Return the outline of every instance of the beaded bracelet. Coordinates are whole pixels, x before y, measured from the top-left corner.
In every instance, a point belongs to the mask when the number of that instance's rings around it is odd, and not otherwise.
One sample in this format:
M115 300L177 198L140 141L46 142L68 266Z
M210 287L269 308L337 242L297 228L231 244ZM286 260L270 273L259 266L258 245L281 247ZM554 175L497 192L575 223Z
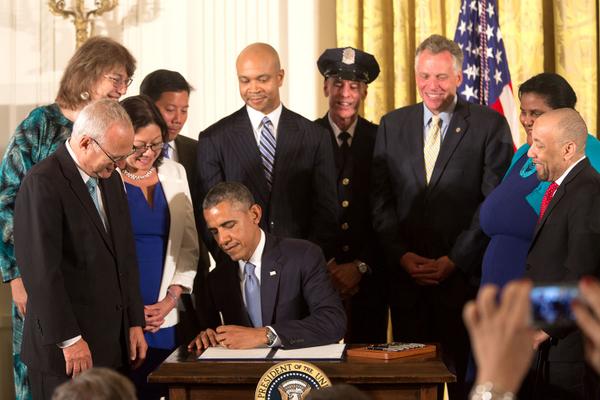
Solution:
M470 400L514 400L516 399L515 395L511 392L507 392L495 390L492 382L485 382L474 387L470 394Z
M178 301L178 300L177 296L174 295L170 290L170 289L167 290L167 294L176 304Z

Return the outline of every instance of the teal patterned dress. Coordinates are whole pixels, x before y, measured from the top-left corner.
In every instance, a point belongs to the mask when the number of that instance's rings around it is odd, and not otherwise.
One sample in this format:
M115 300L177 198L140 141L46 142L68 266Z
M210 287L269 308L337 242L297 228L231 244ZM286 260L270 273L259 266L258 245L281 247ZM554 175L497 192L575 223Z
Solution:
M0 270L3 282L8 282L21 276L14 256L13 227L14 202L22 180L26 173L35 164L52 154L61 143L65 142L71 134L73 126L72 122L63 115L56 104L35 108L17 128L10 140L0 166ZM13 362L16 400L31 400L26 367L20 360L23 320L19 314L13 302L12 309L13 339Z

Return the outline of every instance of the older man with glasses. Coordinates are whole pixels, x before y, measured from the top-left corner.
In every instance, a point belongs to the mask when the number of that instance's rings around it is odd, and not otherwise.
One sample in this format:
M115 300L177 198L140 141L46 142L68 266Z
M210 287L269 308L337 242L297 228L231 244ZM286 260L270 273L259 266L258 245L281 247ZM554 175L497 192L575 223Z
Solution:
M126 157L133 153L133 129L129 117L117 102L107 99L94 102L84 108L75 122L71 138L51 155L33 167L23 181L16 200L14 237L16 256L29 297L23 337L22 358L28 367L33 399L50 399L55 387L94 365L122 369L145 358L147 346L143 336L144 314L139 288L137 267L129 214L122 181L115 168L124 165Z

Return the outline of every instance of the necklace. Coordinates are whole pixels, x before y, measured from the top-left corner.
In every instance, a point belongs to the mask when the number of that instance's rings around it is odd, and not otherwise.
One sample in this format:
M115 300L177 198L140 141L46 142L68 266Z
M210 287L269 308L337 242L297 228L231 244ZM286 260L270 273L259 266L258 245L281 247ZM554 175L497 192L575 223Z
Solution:
M140 175L136 175L131 173L124 169L123 172L128 178L133 180L135 181L145 179L149 177L153 174L154 170L152 168L145 173L146 174Z
M520 176L524 178L525 178L535 173L536 169L535 164L533 164L533 160L529 157L522 167L520 171Z

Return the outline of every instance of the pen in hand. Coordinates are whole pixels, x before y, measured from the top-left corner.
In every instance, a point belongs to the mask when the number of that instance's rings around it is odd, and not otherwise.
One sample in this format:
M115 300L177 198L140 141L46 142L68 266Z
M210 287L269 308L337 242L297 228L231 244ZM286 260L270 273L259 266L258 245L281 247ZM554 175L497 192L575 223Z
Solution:
M219 313L220 321L221 322L221 326L225 325L223 314L220 310L218 313ZM219 344L220 346L224 347L226 347L222 345L224 344Z

